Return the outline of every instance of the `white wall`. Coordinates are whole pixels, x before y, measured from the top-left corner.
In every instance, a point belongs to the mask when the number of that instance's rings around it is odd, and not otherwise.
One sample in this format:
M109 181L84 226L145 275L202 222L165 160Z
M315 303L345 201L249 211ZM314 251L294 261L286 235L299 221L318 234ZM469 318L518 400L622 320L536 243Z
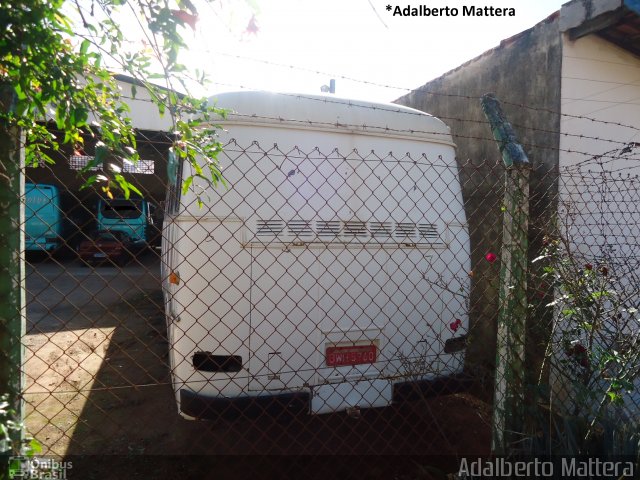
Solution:
M640 146L629 146L633 142L640 142L640 58L595 35L589 35L572 42L565 34L563 41L563 55L561 91L560 194L559 218L570 225L563 230L570 235L571 243L581 262L608 265L610 279L617 279L616 290L621 294L625 291L635 304L639 301L640 281L640 181ZM626 334L638 333L638 323L629 315L608 325ZM568 407L569 390L565 379L555 378L556 405ZM632 398L626 397L625 402L628 415L637 416L640 403L640 382L636 381L636 389Z
M132 91L132 84L119 80L115 80L121 92L123 102L129 106L130 110L128 115L131 119L133 127L140 130L162 131L166 132L172 130L172 122L170 114L167 111L162 117L159 113L156 104L151 101L151 97L149 93L143 86L135 86L135 97ZM94 121L96 117L91 112L89 115L89 122Z
M572 42L565 34L563 45L562 84L561 100L563 116L561 120L561 147L560 162L561 167L572 166L585 161L589 156L576 153L569 153L565 150L574 150L594 155L604 153L621 145L600 140L604 139L622 142L640 141L640 58L595 35L590 35ZM597 122L589 119L626 124L636 128L630 128ZM574 134L599 138L597 139L572 137L563 134ZM576 119L566 115L584 116L590 118Z
M640 175L640 147L633 147L625 151L625 147L632 142L640 142L640 59L596 35L590 35L573 42L564 36L563 53L561 103L562 107L560 149L561 198L567 201L568 212L577 227L573 233L579 236L583 253L597 256L603 254L602 245L618 244L617 253L631 253L630 246L636 246L640 237L640 215L638 211L637 184L626 177Z
M146 89L140 86L135 87L136 90L135 99L132 93L132 84L118 80L117 82L120 88L123 99L129 106L131 110L129 114L134 128L142 130L161 131L169 131L172 127L171 115L167 112L161 117L156 104L151 101L151 97Z

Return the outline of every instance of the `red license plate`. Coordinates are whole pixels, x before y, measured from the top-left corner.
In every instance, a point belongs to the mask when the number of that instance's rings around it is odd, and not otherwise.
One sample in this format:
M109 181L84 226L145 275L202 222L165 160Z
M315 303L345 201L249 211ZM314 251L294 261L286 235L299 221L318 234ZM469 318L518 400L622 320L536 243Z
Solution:
M332 346L326 348L326 366L331 367L346 366L350 365L367 364L375 363L377 359L377 346L372 344L370 345L344 346Z

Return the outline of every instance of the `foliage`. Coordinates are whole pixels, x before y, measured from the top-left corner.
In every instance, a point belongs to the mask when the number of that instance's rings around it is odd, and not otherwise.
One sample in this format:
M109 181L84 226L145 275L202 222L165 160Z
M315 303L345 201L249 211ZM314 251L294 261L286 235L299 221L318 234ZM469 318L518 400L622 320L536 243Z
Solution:
M22 423L16 421L16 412L10 407L9 397L7 394L0 396L0 453L10 452L13 455L22 455L31 456L41 451L41 445L34 439L29 439L25 441L15 440L20 438L24 427Z
M575 438L573 442L575 453L585 453L595 434L604 432L607 426L625 419L625 399L637 389L636 381L640 374L640 331L638 317L639 285L634 270L614 255L608 255L605 249L599 256L590 258L581 254L566 233L547 239L543 254L535 260L545 262L540 280L545 287L554 291L555 300L548 305L554 312L553 328L545 357L551 365L551 390L557 390L557 396L566 395L563 401L566 410L553 412L563 414L565 421L583 427L568 429L564 434Z
M179 53L186 45L183 36L186 27L194 28L199 15L191 0L13 0L0 3L0 174L0 186L10 199L19 198L11 192L18 183L16 152L24 148L27 165L54 163L50 153L59 149L59 141L81 151L86 134L96 139L95 159L80 173L86 173L94 166L103 165L104 174L91 175L86 183L100 183L106 195L113 197L113 190L120 189L127 198L131 191L141 194L122 174L120 168L111 164L110 159L137 161L136 138L125 99L117 84L113 69L134 77L131 95L136 98L136 84L146 90L161 115L170 115L172 127L168 133L173 140L169 156L190 160L196 175L216 185L222 179L216 156L221 150L212 121L225 115L204 99L198 99L188 94L189 71L179 60ZM15 392L0 403L0 439L4 446L23 453L22 445L16 444L22 433L21 415L9 407L19 405ZM14 201L0 204L0 217L15 222ZM19 282L7 282L0 295L11 299ZM8 248L1 261L15 267L15 253ZM204 74L196 71L195 78L202 83L207 79ZM52 124L63 134L59 139L51 132ZM193 177L184 179L184 188L189 189ZM138 41L130 42L131 34L139 36ZM151 82L162 81L162 87Z
M215 139L215 128L203 126L224 113L206 101L178 92L178 88L187 91L187 68L178 61L178 54L186 45L183 36L184 27L194 27L198 12L189 0L162 1L152 0L112 0L66 3L61 0L18 0L0 4L0 23L4 28L0 43L0 85L14 89L14 103L0 108L0 120L7 126L18 126L26 137L26 165L53 161L48 152L59 148L56 140L43 123L51 120L63 134L62 140L80 150L83 144L83 131L100 138L94 163L99 164L111 157L137 161L136 140L129 116L129 109L108 66L130 75L148 91L160 114L170 116L174 141L172 148L180 158L190 159L198 175L217 183L221 177L216 158L221 146ZM92 176L90 182L102 182L104 191L110 196L112 188L121 188L128 196L130 189L139 193L135 187L127 182L117 167L111 167L105 174ZM140 34L146 43L134 48L120 23L125 16L136 19ZM195 160L198 155L205 157L208 172L204 172ZM198 80L205 81L207 77L198 72ZM164 86L160 87L150 82L161 80Z

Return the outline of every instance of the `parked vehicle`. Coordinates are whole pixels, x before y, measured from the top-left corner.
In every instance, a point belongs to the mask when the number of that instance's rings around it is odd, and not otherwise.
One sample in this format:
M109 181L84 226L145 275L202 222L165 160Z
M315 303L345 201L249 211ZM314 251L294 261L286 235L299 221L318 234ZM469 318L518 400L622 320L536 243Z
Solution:
M430 115L409 108L324 97L273 94L261 92L219 94L216 104L233 112L219 121L221 141L226 144L219 158L227 187L212 185L195 176L189 192L182 194L182 181L197 173L188 162L169 165L169 185L163 234L162 271L173 385L180 414L187 418L217 418L229 415L258 415L274 405L314 414L388 406L406 386L462 373L468 316L465 292L469 292L469 237L453 143L447 125Z
M25 250L45 252L52 254L73 254L77 249L79 242L87 237L87 233L95 229L95 218L90 205L82 203L78 198L62 188L55 185L25 182Z
M78 253L81 260L89 264L106 262L118 265L124 265L131 259L138 248L129 236L124 232L116 230L104 230L96 232L88 239L81 242L78 248Z
M25 251L44 251L51 252L59 248L63 239L63 223L60 191L55 185L26 183L25 188Z
M154 237L155 229L154 215L155 205L144 199L129 199L119 198L114 200L106 199L100 199L97 208L97 226L98 230L103 230L120 231L126 233L131 239L133 243L140 246L145 245Z

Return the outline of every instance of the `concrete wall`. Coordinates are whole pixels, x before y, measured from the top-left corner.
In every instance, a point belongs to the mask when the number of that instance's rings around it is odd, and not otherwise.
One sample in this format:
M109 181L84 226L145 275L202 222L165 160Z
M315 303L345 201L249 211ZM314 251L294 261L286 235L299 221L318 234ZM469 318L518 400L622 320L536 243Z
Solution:
M557 14L532 28L503 42L496 48L406 95L395 102L434 114L450 126L456 144L466 210L471 236L473 279L471 298L471 328L466 367L471 371L490 372L494 365L498 293L499 262L490 265L484 258L487 252L499 253L502 232L501 217L503 175L502 160L480 107L480 95L493 91L502 102L505 113L515 129L534 167L531 179L531 214L530 241L534 252L540 248L548 207L556 198L560 116L556 112L560 111L560 82L562 51ZM544 329L544 308L538 305L536 312L540 318L539 324L533 325L526 352L532 362L540 362L541 349L536 332L541 325Z

